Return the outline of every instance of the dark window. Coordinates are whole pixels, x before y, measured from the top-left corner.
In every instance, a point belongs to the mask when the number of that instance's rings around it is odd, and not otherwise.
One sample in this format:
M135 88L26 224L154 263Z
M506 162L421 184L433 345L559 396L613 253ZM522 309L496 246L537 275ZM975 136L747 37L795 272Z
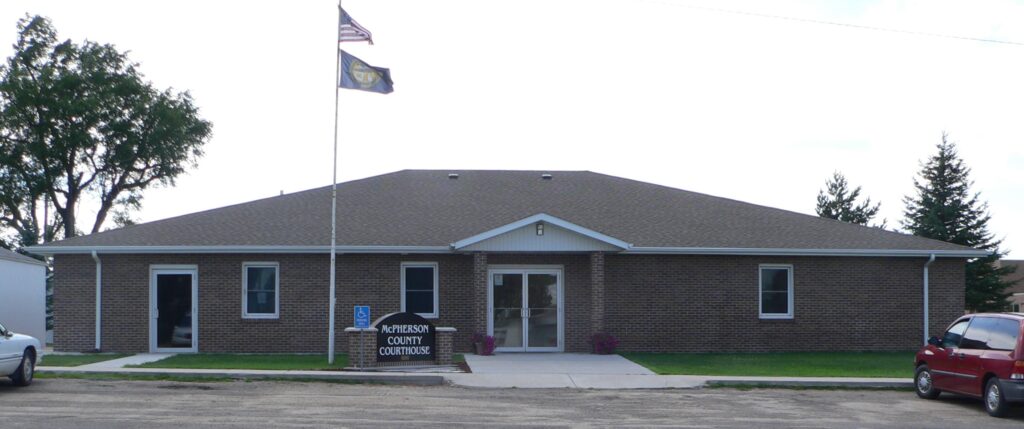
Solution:
M787 267L761 267L760 272L760 283L761 317L792 317L792 310L790 307L790 282L791 269Z
M277 312L277 266L267 266L253 265L251 266L246 266L246 303L245 316L274 316Z
M971 349L987 349L986 344L990 336L995 319L983 317L974 317L965 334L961 343L960 348Z
M947 330L943 337L942 343L942 347L945 348L958 347L970 320L964 320L956 323Z
M1018 338L1021 329L1021 325L1019 321L1013 319L993 318L993 322L990 331L990 336L987 342L988 349L1003 350L1015 350Z
M434 304L434 300L436 291L435 276L435 266L411 265L403 267L404 275L405 311L419 314L436 316L436 310Z

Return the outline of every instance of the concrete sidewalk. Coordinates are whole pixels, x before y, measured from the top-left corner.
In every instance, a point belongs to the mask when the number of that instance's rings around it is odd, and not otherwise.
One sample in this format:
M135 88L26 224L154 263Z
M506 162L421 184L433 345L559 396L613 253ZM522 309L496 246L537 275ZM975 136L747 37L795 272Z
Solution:
M501 353L489 356L483 356L465 353L464 357L473 374L541 374L574 375L586 374L601 375L655 375L652 371L619 355L606 355L571 353Z
M81 370L110 370L123 368L127 365L138 365L146 363L158 361L175 355L175 353L142 353L134 355L128 356L121 358L97 362L96 363L81 365L74 368Z

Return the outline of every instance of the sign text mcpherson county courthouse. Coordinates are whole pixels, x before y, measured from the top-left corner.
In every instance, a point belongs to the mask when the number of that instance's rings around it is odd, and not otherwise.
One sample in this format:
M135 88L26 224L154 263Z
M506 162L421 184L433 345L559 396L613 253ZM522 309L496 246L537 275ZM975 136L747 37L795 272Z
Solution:
M377 362L414 361L433 361L435 357L435 328L430 322L413 313L394 313L383 318L376 323L377 333Z

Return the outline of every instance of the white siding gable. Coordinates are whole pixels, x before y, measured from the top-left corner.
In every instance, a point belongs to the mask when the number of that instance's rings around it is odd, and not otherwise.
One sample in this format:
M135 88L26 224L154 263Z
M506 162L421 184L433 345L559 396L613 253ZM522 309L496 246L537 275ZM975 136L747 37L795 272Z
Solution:
M579 251L621 251L622 249L613 245L569 230L549 223L544 223L544 235L537 236L535 222L523 227L483 240L460 249L467 251L535 251L539 252L550 251L566 252Z

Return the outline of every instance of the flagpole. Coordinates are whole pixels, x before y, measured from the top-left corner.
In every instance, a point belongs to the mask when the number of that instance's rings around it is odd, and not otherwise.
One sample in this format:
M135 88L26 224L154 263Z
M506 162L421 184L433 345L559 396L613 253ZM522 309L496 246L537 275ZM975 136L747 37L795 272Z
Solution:
M335 324L336 294L336 238L337 194L338 121L339 105L340 54L340 48L336 40L335 44L336 52L336 70L334 82L335 96L334 123L333 160L331 214L331 234L329 288L330 289L329 314L328 364L333 365L335 361ZM338 24L335 28L336 34L341 24L341 0L337 3L339 8Z

